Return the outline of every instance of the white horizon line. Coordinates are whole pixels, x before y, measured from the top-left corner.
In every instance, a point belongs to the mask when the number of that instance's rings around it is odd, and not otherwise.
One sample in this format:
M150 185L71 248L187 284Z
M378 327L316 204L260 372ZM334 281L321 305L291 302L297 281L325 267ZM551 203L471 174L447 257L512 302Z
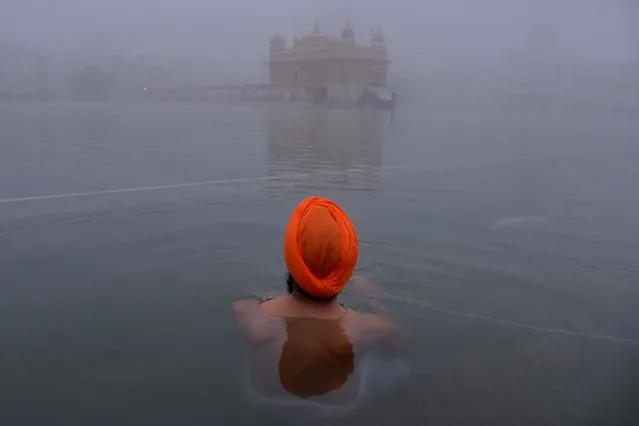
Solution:
M7 204L33 201L96 196L115 194L173 189L190 187L222 185L227 184L246 183L308 177L316 175L329 175L354 173L372 170L413 169L423 171L430 171L453 166L498 164L524 160L551 157L574 156L583 154L576 152L569 152L531 156L523 156L503 159L442 161L423 165L414 165L408 164L381 166L372 168L353 168L341 170L333 170L301 173L285 174L281 175L243 178L222 179L172 184L133 187L81 192L28 196L0 199L0 204Z

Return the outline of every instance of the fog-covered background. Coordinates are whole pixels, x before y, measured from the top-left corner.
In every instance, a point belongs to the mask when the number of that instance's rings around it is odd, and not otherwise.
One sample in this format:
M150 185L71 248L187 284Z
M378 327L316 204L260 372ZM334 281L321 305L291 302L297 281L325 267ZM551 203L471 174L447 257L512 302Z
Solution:
M578 85L576 89L566 89L570 96L578 96L581 88L614 84L635 87L639 68L639 3L633 0L450 0L343 1L273 0L202 1L198 0L0 0L0 92L58 95L68 92L73 73L86 66L97 67L110 77L113 88L129 91L144 86L183 86L207 84L250 84L267 82L268 37L277 32L289 39L309 32L316 17L325 32L338 35L349 18L353 24L358 42L368 43L372 26L383 28L392 61L389 84L397 88L405 99L487 99L497 92L533 84L555 82L549 92L557 92L557 86ZM613 98L619 103L628 89L600 89L589 96L600 99Z

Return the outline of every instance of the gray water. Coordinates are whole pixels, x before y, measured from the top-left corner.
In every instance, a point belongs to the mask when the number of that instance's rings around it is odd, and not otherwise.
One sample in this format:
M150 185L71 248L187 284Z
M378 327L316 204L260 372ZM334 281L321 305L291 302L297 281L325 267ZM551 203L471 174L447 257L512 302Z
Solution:
M0 104L0 425L224 425L228 424L449 425L639 425L639 179L639 121L629 115L398 109L394 114L231 105L66 103L62 104ZM390 296L384 300L410 339L413 363L412 377L391 393L371 401L354 413L331 419L304 419L281 410L257 407L241 393L247 354L229 306L236 299L283 288L282 233L291 211L303 197L313 194L328 196L341 203L355 223L361 240L358 274L368 277Z

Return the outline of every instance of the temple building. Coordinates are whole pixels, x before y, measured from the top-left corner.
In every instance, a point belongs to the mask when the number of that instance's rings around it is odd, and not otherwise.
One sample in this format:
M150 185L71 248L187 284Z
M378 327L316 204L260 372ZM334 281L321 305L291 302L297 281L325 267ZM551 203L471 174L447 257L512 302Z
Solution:
M346 24L340 37L331 37L323 32L316 19L314 27L309 34L295 38L289 47L282 35L275 35L270 40L269 62L270 84L274 89L284 91L292 98L312 100L318 102L328 101L335 102L355 102L362 97L364 92L373 88L382 88L386 87L389 62L383 32L377 28L371 32L370 44L366 45L357 44L354 30L349 23Z

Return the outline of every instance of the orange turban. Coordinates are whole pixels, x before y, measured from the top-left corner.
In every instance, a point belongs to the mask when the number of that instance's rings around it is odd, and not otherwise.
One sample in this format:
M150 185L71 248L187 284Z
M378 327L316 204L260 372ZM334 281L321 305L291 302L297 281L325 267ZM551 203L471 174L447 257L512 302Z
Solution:
M306 292L317 297L331 297L339 293L346 285L353 273L358 255L358 240L354 226L344 211L333 201L319 197L309 197L301 202L294 211L290 219L285 233L284 256L289 271L297 284Z

